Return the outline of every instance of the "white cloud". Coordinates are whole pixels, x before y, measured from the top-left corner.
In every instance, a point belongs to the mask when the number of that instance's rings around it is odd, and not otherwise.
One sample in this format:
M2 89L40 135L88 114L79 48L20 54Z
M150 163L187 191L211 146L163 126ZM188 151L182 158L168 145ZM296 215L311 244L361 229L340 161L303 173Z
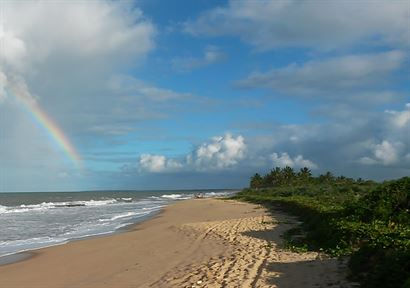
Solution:
M145 154L141 155L139 162L140 170L157 173L160 172L171 172L175 171L182 172L195 172L207 173L215 171L227 171L232 170L239 171L242 169L257 169L275 166L283 167L288 166L296 168L308 167L312 169L317 169L318 165L312 161L304 158L301 154L291 158L287 152L279 154L275 153L271 154L268 163L266 161L265 151L253 151L253 153L248 153L248 149L243 136L239 135L235 137L230 134L226 134L223 136L213 137L211 141L200 145L180 160L176 159L170 159L162 155L155 155Z
M407 103L405 107L406 107L406 109L402 111L387 110L386 113L387 113L391 115L390 121L391 120L392 125L398 128L404 128L407 126L408 129L410 126L410 103Z
M205 143L199 146L188 158L187 162L190 163L199 169L204 170L211 168L225 168L233 166L237 164L241 160L245 157L246 147L244 139L241 135L234 137L230 134L226 134L225 136L215 137L213 138L211 143Z
M279 155L276 153L271 154L270 157L273 163L274 168L275 167L284 167L288 166L294 168L300 168L307 167L313 169L314 169L318 168L316 164L311 161L307 159L304 159L302 155L298 155L294 158L290 157L288 153L284 152Z
M7 170L6 178L11 184L5 187L28 189L22 182L33 183L33 190L37 187L48 187L48 183L58 183L58 173L69 166L60 150L35 123L23 106L18 104L15 96L31 101L35 101L64 132L65 136L74 144L88 131L96 126L110 124L116 128L129 121L120 110L132 109L127 101L122 101L106 89L107 80L114 74L120 74L139 64L154 47L156 28L133 3L125 1L1 1L0 38L0 129L8 141L0 141L0 169ZM141 100L140 109L148 113L148 109ZM67 184L74 178L67 176ZM72 187L72 183L63 187ZM153 93L152 89L145 94ZM86 141L86 146L92 141Z
M407 1L390 1L386 0L369 3L364 1L359 2L341 1L299 1L293 0L271 1L242 1L230 0L226 6L216 8L201 14L197 19L184 23L185 31L194 35L223 36L236 36L260 50L270 49L280 47L294 47L298 46L307 47L319 50L326 49L336 49L354 44L374 42L380 44L390 44L404 46L410 45L408 23L409 17Z
M96 76L106 73L104 68L109 66L111 70L132 60L136 61L146 55L154 46L155 27L143 17L142 12L127 2L95 1L69 2L31 1L3 1L1 5L2 17L0 24L0 40L1 44L0 63L0 98L5 98L5 90L14 88L6 86L12 84L28 86L27 91L39 90L39 86L54 82L60 87L60 91L49 91L51 98L61 93L61 81L70 87L81 86L86 82L96 81ZM43 94L39 96L47 101L49 96ZM76 85L72 85L74 81L78 81ZM94 86L102 83L93 83ZM74 93L73 98L78 94Z
M408 121L405 126L395 124L395 117L408 110L409 107L388 112L364 110L360 107L349 106L343 107L329 105L327 108L329 116L329 121L324 123L286 125L273 124L269 130L265 128L261 129L254 125L247 129L254 135L247 139L249 153L252 157L247 157L249 165L256 163L255 159L259 159L258 156L273 161L268 155L276 152L273 158L280 165L292 164L297 155L302 155L301 159L307 159L318 166L318 174L328 170L352 177L368 177L372 179L390 179L409 175L410 169L409 136L410 126ZM264 163L260 161L259 167L267 167ZM286 152L285 156L278 152ZM248 131L242 130L245 135Z
M375 158L379 160L385 165L393 164L397 162L398 161L398 157L400 146L402 146L402 143L391 143L388 141L384 140L382 143L375 145L374 150L374 154Z
M364 157L360 158L359 162L368 165L381 164L386 166L396 164L400 162L400 157L404 147L403 143L399 142L389 142L388 140L384 140L379 144L372 144L371 147L372 153L372 157ZM404 160L404 154L403 157Z
M4 65L13 66L16 68L21 68L23 64L22 60L26 53L26 46L24 42L20 39L16 37L12 31L5 31L4 23L0 23L0 40L2 44L0 56L1 63Z
M76 2L24 1L6 1L1 3L2 15L0 26L0 40L2 44L0 56L1 63L0 70L7 78L17 75L27 82L27 78L43 73L45 69L49 69L55 64L59 65L58 73L65 74L65 70L71 66L78 74L82 70L89 72L94 68L101 68L104 64L114 65L132 59L137 60L147 54L154 46L155 27L144 18L141 11L131 6L129 2L91 1ZM72 71L67 71L65 76L73 79Z
M268 128L264 126L262 131L257 126L241 127L245 136L249 128L251 137L245 137L241 135L227 135L213 138L209 141L195 147L192 151L174 158L163 157L159 159L158 170L163 173L176 171L180 177L198 177L202 179L214 179L215 175L221 176L238 175L247 177L256 171L263 173L276 166L307 167L314 169L316 173L322 173L328 170L351 177L362 177L374 179L384 179L395 178L408 175L410 167L410 155L408 147L408 127L393 125L392 119L408 109L408 104L404 109L386 112L372 112L359 109L352 109L344 116L336 117L329 123L282 125L273 125ZM174 160L182 166L177 169L167 168L167 160ZM135 169L129 171L135 173Z
M291 64L285 67L274 69L265 73L254 73L238 83L239 87L252 88L263 87L268 88L289 94L300 95L310 95L317 96L321 94L326 97L341 97L346 98L345 91L354 91L362 88L366 88L370 85L379 85L387 82L391 73L399 69L403 64L406 58L403 52L394 50L388 52L372 54L351 55L321 60L310 61L301 65ZM367 99L373 99L375 93L378 97L391 99L391 93L380 93L380 91L373 93L365 92L364 94L361 90L360 94L354 95L355 100L361 97Z
M129 55L143 56L153 48L154 42L155 28L148 20L144 19L141 11L127 2L91 1L74 2L70 1L61 2L39 1L7 1L2 3L2 19L0 36L5 46L6 57L16 62L22 58L26 61L39 62L44 61L54 53L61 53L74 54L89 57L98 57L112 55L119 52Z
M227 134L223 136L213 137L211 143L204 143L199 146L180 160L176 159L170 159L163 155L142 154L139 160L139 166L143 171L154 172L190 171L206 171L221 170L234 167L238 165L240 161L246 157L246 145L244 139L241 135L235 137L230 134Z
M377 161L371 158L366 156L367 157L363 157L359 159L359 163L366 165L373 165L378 163Z
M135 69L146 55L155 48L156 28L133 3L125 1L82 1L78 2L62 1L55 2L47 1L8 1L1 4L2 16L0 27L0 40L2 44L0 56L0 109L8 109L14 100L12 93L7 93L19 87L25 87L29 98L35 97L39 105L69 136L85 133L101 136L123 135L135 131L136 126L141 128L140 122L153 119L163 119L179 107L182 102L192 98L191 94L178 92L150 84L125 74L130 68ZM15 129L10 126L3 129Z
M166 172L173 171L177 170L182 167L182 164L181 164L175 160L171 159L167 159L165 156L161 155L142 154L140 158L139 163L140 167L145 171L157 173L158 172Z
M209 46L204 49L202 57L196 57L174 58L172 61L172 65L174 69L178 71L185 72L206 66L222 61L226 58L226 54L217 47L215 46Z

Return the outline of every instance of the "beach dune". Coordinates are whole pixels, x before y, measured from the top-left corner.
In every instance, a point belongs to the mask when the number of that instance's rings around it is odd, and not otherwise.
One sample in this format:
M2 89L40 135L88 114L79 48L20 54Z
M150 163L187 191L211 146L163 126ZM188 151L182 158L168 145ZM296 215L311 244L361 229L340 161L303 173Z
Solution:
M281 250L281 234L294 225L295 219L280 213L270 216L265 209L256 205L229 200L207 199L195 199L176 203L167 207L154 218L136 225L126 232L113 235L71 242L67 244L33 251L33 257L23 261L0 266L0 287L12 288L16 287L51 288L70 287L88 288L163 287L349 287L345 279L343 263L333 259L325 259L317 253L307 253L299 254Z

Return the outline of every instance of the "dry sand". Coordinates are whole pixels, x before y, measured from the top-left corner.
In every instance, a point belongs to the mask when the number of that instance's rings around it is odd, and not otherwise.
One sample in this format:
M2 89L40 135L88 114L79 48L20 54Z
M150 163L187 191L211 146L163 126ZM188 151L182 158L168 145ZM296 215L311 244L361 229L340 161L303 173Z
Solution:
M295 219L279 213L271 216L261 206L227 200L205 199L198 199L179 202L166 208L156 217L137 225L128 232L103 237L71 242L64 245L37 250L32 258L19 262L0 266L0 287L9 288L41 288L78 288L99 288L110 287L114 288L137 287L281 287L350 287L344 280L344 265L335 259L325 259L316 253L294 253L281 250L280 245L283 232L295 225Z

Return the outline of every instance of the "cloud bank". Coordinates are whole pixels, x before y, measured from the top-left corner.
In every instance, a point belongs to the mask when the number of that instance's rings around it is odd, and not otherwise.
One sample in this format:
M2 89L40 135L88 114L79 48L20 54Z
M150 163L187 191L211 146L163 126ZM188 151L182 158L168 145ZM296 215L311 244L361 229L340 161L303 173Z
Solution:
M291 158L288 153L284 152L279 155L274 152L269 156L259 154L257 157L254 153L249 153L245 139L242 135L234 136L228 133L223 136L217 136L212 138L210 142L203 143L197 147L191 152L183 157L172 159L167 158L163 155L156 155L144 154L140 156L138 163L138 172L145 172L159 173L186 172L213 173L217 171L223 172L228 170L249 169L249 165L246 163L259 161L262 156L263 162L262 168L271 167L282 167L289 166L293 168L297 168L308 167L313 169L318 168L316 164L309 160L305 159L301 154Z
M331 1L324 2L287 0L279 1L240 1L230 0L226 6L221 6L202 13L198 18L190 20L184 23L184 31L192 35L203 36L235 36L259 50L266 50L287 47L303 47L318 50L329 50L338 49L359 43L367 45L376 44L381 45L385 44L406 47L410 46L408 23L409 15L408 4L404 1L378 1L371 4L367 2Z
M254 73L238 83L239 87L250 88L269 88L292 96L329 97L334 97L365 89L376 90L380 93L379 89L387 84L391 81L391 74L403 67L406 59L406 55L403 51L394 50L392 51L370 54L352 55L342 56L320 60L314 60L306 62L300 65L292 64L282 68L278 68L264 73Z

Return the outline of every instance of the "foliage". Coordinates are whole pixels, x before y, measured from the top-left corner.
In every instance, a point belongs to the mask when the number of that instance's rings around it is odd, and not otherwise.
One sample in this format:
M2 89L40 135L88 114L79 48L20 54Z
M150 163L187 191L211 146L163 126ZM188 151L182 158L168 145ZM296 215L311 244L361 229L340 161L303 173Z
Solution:
M334 256L350 255L349 265L352 279L360 282L362 287L409 287L410 280L410 177L405 177L400 179L379 184L372 181L355 180L341 176L336 178L331 172L313 178L309 169L305 168L296 173L289 166L283 169L276 168L263 176L256 174L251 179L251 188L238 193L236 198L266 205L272 209L282 209L301 218L302 222L301 227L288 231L284 236L287 247L297 251L315 250L322 251Z

